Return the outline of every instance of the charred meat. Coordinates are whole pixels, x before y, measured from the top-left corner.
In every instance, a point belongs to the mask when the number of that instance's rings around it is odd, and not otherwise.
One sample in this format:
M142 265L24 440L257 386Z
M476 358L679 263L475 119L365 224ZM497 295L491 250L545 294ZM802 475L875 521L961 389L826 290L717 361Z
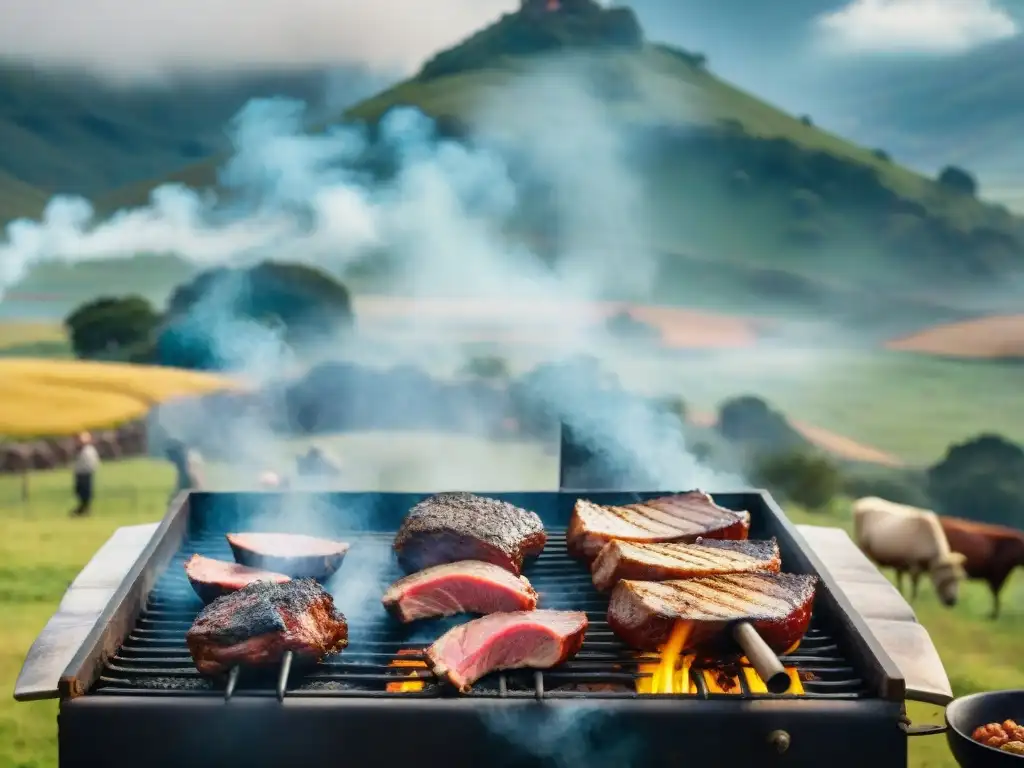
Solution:
M256 581L267 581L277 583L289 581L289 577L284 574L261 570L234 563L208 558L195 553L184 565L187 577L193 589L203 602L207 604L218 598Z
M448 681L461 692L468 692L474 682L493 671L524 668L549 669L573 657L582 645L588 624L586 613L570 611L537 610L521 612L497 613L467 622L450 630L439 638L426 652L427 661L435 675Z
M650 543L683 542L691 543L699 537L714 539L739 540L747 538L750 525L749 514L735 512L715 504L711 496L701 491L692 491L622 506L601 506L580 498L575 505L567 533L567 546L571 556L591 561L610 540L617 540Z
M295 534L273 533L231 533L226 536L236 561L245 566L282 573L294 578L311 578L321 581L328 579L339 569L350 546L348 543Z
M382 599L385 608L403 623L425 618L448 616L460 613L488 614L502 612L533 610L537 604L537 594L528 580L494 564L480 561L461 561L431 567L400 579L388 588Z
M726 630L730 624L740 621L749 622L773 651L784 654L803 638L809 624L816 585L816 576L788 573L739 573L659 582L622 580L613 588L608 609L608 622L614 633L630 646L642 650L656 650L667 641L676 622L686 622L691 625L686 648L717 654L728 654L732 647Z
M436 494L413 506L395 537L394 548L400 564L408 574L436 565L468 560L476 560L491 563L519 576L525 558L537 555L543 550L547 537L540 519L536 514L503 501L460 492Z
M699 538L694 544L678 543L640 543L615 540L605 545L591 566L594 585L600 591L607 591L622 579L660 581L745 572L778 572L782 564L776 539L764 541L742 540L711 540Z
M257 581L212 602L201 611L186 635L186 641L195 664L201 675L215 675L237 665L264 666L279 663L286 651L292 651L297 659L314 662L345 647L347 643L348 629L345 617L335 608L332 596L315 580L304 579L279 583Z

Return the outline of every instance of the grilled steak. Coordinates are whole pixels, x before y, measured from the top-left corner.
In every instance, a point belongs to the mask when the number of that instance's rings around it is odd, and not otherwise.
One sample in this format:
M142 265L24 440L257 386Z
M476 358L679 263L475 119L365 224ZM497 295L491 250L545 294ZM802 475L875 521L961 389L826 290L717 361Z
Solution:
M382 601L386 609L402 622L408 622L423 618L449 616L460 613L488 614L500 612L533 610L537 604L537 594L525 577L515 575L496 565L479 561L461 561L431 567L398 580L385 592Z
M645 543L694 542L698 537L733 540L746 539L749 531L749 515L735 512L715 504L710 495L701 491L694 491L623 506L601 506L581 498L576 502L567 532L567 546L571 556L591 561L609 541L615 539Z
M209 603L217 598L241 588L255 581L268 581L278 583L289 581L289 577L283 574L251 568L235 563L230 563L194 554L184 565L188 580L196 593L204 603Z
M608 623L617 636L632 647L643 650L656 650L666 642L676 621L684 621L692 624L686 648L720 654L735 650L725 629L735 621L749 621L775 653L784 653L802 638L809 624L816 583L815 576L784 573L738 573L681 580L657 582L622 580L613 588L608 609Z
M495 564L516 575L520 574L524 558L540 554L546 542L546 533L537 514L505 502L467 493L442 493L423 500L412 508L400 527L393 544L401 565L408 574L435 565L467 560L477 560Z
M548 669L562 663L575 655L582 645L588 624L586 613L570 611L537 610L491 614L455 627L440 637L426 652L427 661L435 675L447 680L461 692L468 692L472 684L488 673L500 670L523 668Z
M659 581L755 571L778 572L782 564L777 541L773 538L767 541L750 541L711 540L700 538L694 543L640 543L615 540L605 545L591 566L594 585L600 591L608 591L621 579Z
M323 582L339 569L350 546L346 543L303 535L276 533L233 533L226 536L237 562L246 566L283 573L293 578L312 578Z
M304 579L279 583L257 581L212 602L201 611L186 635L186 641L195 664L201 674L215 675L237 665L256 666L271 665L280 661L286 651L293 651L298 660L317 661L326 655L341 650L347 643L348 629L345 617L335 609L333 598L313 579Z

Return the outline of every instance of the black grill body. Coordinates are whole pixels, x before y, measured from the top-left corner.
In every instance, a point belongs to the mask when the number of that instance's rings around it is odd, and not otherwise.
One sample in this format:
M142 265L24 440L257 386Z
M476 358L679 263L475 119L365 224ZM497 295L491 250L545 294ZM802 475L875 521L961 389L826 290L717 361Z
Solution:
M745 685L739 694L712 694L698 674L696 695L650 696L634 692L642 658L619 642L605 623L607 600L593 589L587 567L566 556L564 531L578 493L485 493L539 513L550 535L546 551L523 571L540 594L540 607L585 610L591 620L586 640L576 659L550 671L519 671L490 675L462 697L430 679L418 692L390 692L386 685L405 679L411 670L392 665L397 658L409 660L461 617L402 626L387 617L378 601L386 586L402 575L389 550L393 534L409 508L428 494L192 494L181 507L170 511L96 632L69 669L67 687L72 696L62 701L59 719L60 766L219 766L422 765L462 768L490 765L529 768L564 766L799 765L906 766L906 734L901 728L903 682L826 575L820 585L810 632L786 664L803 670L805 696L754 695ZM342 567L327 585L350 622L350 646L311 670L293 670L282 701L277 700L277 673L242 672L230 701L225 699L225 681L201 678L193 667L183 636L202 605L189 586L182 565L193 552L231 561L225 532L258 530L308 533L350 541L353 546ZM760 492L713 494L722 505L751 512L753 538L777 537L785 570L817 574L822 569L771 498ZM625 504L664 493L599 492L583 494L596 503Z

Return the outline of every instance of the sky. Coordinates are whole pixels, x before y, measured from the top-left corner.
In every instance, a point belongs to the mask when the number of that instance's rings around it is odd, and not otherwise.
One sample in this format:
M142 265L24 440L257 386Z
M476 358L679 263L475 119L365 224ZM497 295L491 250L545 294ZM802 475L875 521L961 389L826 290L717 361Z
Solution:
M359 63L380 72L408 74L433 53L451 45L519 5L515 0L228 0L6 0L0 34L0 49L7 58L90 71L117 81L155 80L168 73L278 68ZM807 0L799 5L809 10L806 18L815 52L841 56L901 53L955 54L1020 33L1019 25L999 3L1008 0L850 0L844 5L836 0ZM714 0L632 0L653 37L673 36L662 22L674 16L685 21L687 41L699 45L714 30L701 28L700 19L715 17ZM742 38L742 19L720 31ZM728 16L742 1L726 4ZM801 53L792 51L795 67Z
M6 0L0 32L0 49L6 57L39 64L83 68L115 80L157 79L170 71L288 67L359 62L379 70L409 72L431 54L455 42L519 5L515 0L251 0Z
M966 52L978 46L1012 37L1020 33L1018 24L1003 7L997 5L991 0L854 0L838 10L820 15L815 21L823 49L833 53L860 55L878 53L896 53L958 54Z

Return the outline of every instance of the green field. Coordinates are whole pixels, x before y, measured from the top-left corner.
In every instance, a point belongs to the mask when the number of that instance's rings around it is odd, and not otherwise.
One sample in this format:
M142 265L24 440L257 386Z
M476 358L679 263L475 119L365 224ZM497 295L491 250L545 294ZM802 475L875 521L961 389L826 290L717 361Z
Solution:
M85 519L68 519L70 478L66 470L34 474L30 481L31 504L20 504L20 480L0 477L0 612L5 616L0 677L9 693L29 645L56 607L67 585L117 526L158 520L170 490L171 474L166 464L138 460L103 466L94 515ZM354 487L411 490L450 487L515 490L551 488L555 477L554 458L528 445L491 445L464 438L424 435L359 435L330 441L351 458L347 485ZM940 607L927 582L916 607L919 617L931 633L958 695L977 690L1024 687L1024 670L1016 663L1020 633L1024 628L1024 579L1019 572L1005 589L1005 615L996 623L985 618L990 606L986 588L972 583L965 588L961 604L951 611ZM42 768L56 765L56 704L52 702L15 703L8 695L0 706L0 768ZM954 766L941 736L913 740L911 768ZM796 522L848 526L848 511L841 503L830 512L818 514L789 510ZM910 714L917 723L938 717L937 708L913 705ZM236 487L243 478L229 479L221 474L216 480ZM438 466L429 465L430 456L444 456Z

